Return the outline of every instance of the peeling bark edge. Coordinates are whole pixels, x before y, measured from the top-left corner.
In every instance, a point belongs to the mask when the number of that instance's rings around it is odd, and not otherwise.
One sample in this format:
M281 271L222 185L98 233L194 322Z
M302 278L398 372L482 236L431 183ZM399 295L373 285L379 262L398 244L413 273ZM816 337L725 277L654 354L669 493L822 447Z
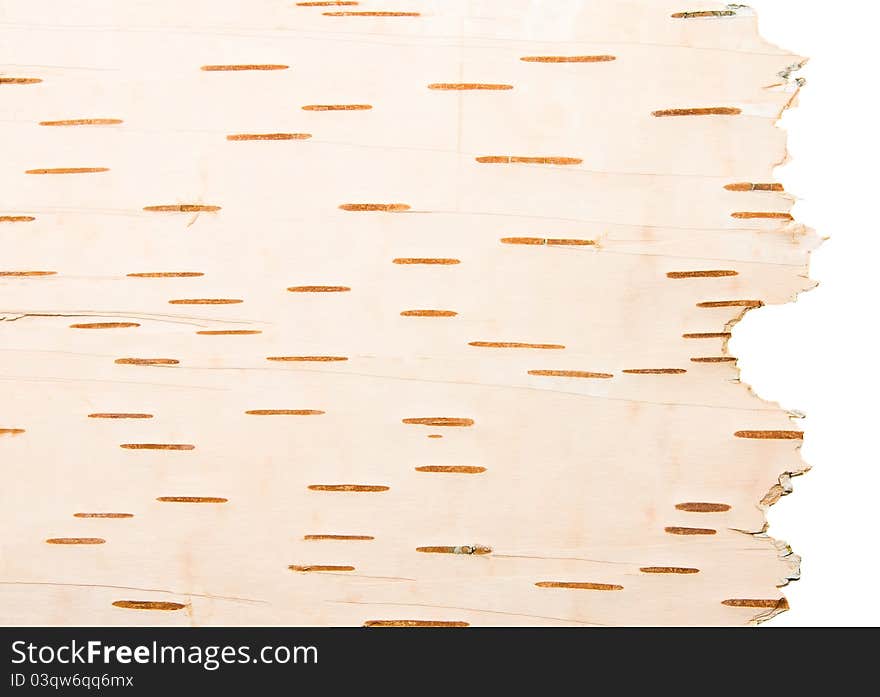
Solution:
M782 498L793 492L791 477L803 475L812 468L801 457L802 442L796 447L800 468L780 473L776 483L772 484L765 495L755 504L763 513L763 525L760 531L737 531L762 540L776 549L779 560L788 567L788 571L778 580L777 587L782 588L801 578L801 557L794 553L790 545L767 534L769 527L768 513L770 508ZM797 106L797 99L800 91L806 84L806 79L794 75L806 65L808 59L804 59L787 67L776 75L781 81L779 87L791 92L792 96L779 112L773 126L787 133L779 124L786 111ZM769 621L791 608L784 595L781 602L775 607L756 614L748 623L756 626ZM763 399L752 386L740 380L741 370L736 366L737 381L761 402L786 411L780 404ZM792 220L779 225L779 230L801 230L807 234L814 230ZM740 314L726 324L726 331L732 334L735 328L748 312L758 308L745 308ZM794 303L801 294L813 290L819 284L813 283L794 293L783 305ZM814 249L808 249L806 253L805 278L809 281L810 258ZM791 158L786 146L784 158L775 164L774 170L783 165ZM722 351L723 356L729 356L729 338L723 342ZM801 414L789 411L791 418L802 418Z

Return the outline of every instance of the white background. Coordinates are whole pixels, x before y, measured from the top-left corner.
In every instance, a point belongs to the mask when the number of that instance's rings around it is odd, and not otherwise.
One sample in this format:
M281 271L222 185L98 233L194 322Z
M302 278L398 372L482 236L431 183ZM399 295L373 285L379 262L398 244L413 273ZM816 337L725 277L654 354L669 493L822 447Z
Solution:
M773 507L769 516L771 536L788 541L803 558L802 579L784 590L793 608L765 626L880 625L880 604L873 583L880 575L877 547L880 465L875 436L880 385L876 362L880 256L880 232L878 228L880 149L880 70L880 5L866 0L750 0L759 18L761 33L769 41L811 59L800 75L808 79L797 108L787 112L780 125L788 131L790 160L776 175L799 200L794 212L798 221L816 229L828 241L813 255L811 275L821 286L800 296L797 303L752 311L735 329L730 352L739 357L742 377L761 397L807 414L803 454L813 471L794 480L795 492ZM700 9L696 1L684 1L681 9Z

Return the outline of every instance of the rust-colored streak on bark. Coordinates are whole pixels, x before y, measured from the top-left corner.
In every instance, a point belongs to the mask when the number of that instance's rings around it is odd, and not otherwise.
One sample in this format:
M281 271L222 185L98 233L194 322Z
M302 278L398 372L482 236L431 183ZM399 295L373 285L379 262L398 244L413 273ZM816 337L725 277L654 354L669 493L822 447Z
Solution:
M614 591L618 591L623 590L623 586L615 584L596 583L588 582L572 582L550 581L541 581L534 584L538 587L543 588L574 589L581 590Z
M179 365L179 360L175 359L161 358L119 358L114 361L114 363L122 365Z
M480 474L487 471L486 467L476 466L421 466L415 468L416 471L424 473L442 473L465 474ZM431 438L441 437L443 436L431 435Z
M659 567L641 567L640 570L642 573L653 574L674 574L687 575L699 573L700 570L696 568L686 567L680 567L663 566Z
M418 12L405 12L383 11L342 11L338 12L329 12L321 13L325 16L344 17L418 17L422 15Z
M39 175L44 174L74 174L97 173L105 172L109 171L109 168L103 167L69 167L67 168L39 168L26 170L26 174L35 174Z
M269 416L283 415L294 416L305 416L322 415L326 413L320 410L306 409L300 409L296 410L288 409L258 409L256 410L249 410L244 413L248 415Z
M730 339L732 335L730 332L711 332L707 333L693 333L683 334L682 337L686 339Z
M342 356L331 356L287 356L267 357L267 360L277 362L344 362L349 360L348 357Z
M221 504L229 502L227 498L219 497L186 496L165 496L163 497L157 497L157 501L161 502L180 503L202 503Z
M73 119L49 121L43 121L38 123L42 126L71 126L94 125L117 125L123 123L122 119L104 118L87 118L83 119Z
M232 64L230 65L209 65L201 66L201 70L210 72L219 71L262 71L285 70L289 68L289 65L277 64Z
M113 519L123 519L132 518L135 516L129 513L89 512L73 513L73 516L77 518Z
M42 79L36 78L7 77L0 76L0 85L6 84L15 85L22 85L37 84L42 82Z
M279 133L249 134L245 133L243 134L231 134L226 136L226 140L231 141L276 141L299 140L306 140L311 138L313 134L305 133Z
M0 216L0 222L7 222L11 223L22 222L33 222L36 218L32 216L5 216Z
M724 188L729 191L742 192L758 191L761 192L784 192L784 186L779 183L764 183L738 182L725 185Z
M288 569L292 571L305 573L312 572L348 572L355 571L355 567L348 565L289 565Z
M93 413L88 415L88 418L105 419L149 419L153 418L153 414L143 413Z
M483 348L502 348L525 349L558 350L566 349L564 345L554 344L533 343L511 342L491 342L477 341L475 342L469 342L469 346Z
M195 333L199 335L220 336L222 335L233 336L252 335L261 334L262 330L200 330Z
M595 240L577 239L551 238L529 237L507 237L500 240L503 244L516 245L530 245L537 246L541 245L552 246L596 246Z
M94 545L103 544L107 541L103 538L87 537L80 538L48 538L45 542L49 544L62 545Z
M443 627L450 628L455 627L462 628L470 626L468 622L460 621L419 620L369 620L364 623L363 627L408 627L412 628L427 627Z
M137 278L184 278L201 277L205 274L201 272L143 272L141 273L133 273L127 274L128 277Z
M459 259L449 258L395 258L393 261L394 264L405 265L456 265L461 263Z
M731 214L731 218L748 220L757 219L769 219L778 220L793 221L794 219L792 214L785 212L735 212Z
M417 547L416 551L420 553L439 554L456 554L468 556L484 556L492 553L492 550L488 547L476 545L460 545L458 546L431 546Z
M25 429L15 428L0 428L0 436L15 436L20 435L26 432Z
M503 91L512 90L513 86L508 84L488 83L435 83L428 85L428 89L446 91Z
M580 164L584 161L580 158L566 157L544 156L483 156L475 158L478 163L489 164L533 164L556 165L563 165L567 166Z
M529 370L528 374L533 376L556 377L591 379L609 379L614 377L613 374L572 370Z
M343 484L335 485L309 485L308 488L314 491L337 492L372 493L389 491L390 487L381 485L365 485Z
M454 317L458 315L458 313L454 311L444 310L407 310L400 313L401 316L406 317Z
M673 375L684 374L687 372L685 369L671 368L651 368L647 369L628 369L621 371L626 374L643 375L656 375L675 374Z
M718 532L713 529L701 528L679 527L672 526L664 528L666 532L673 535L688 536L697 536L702 535L706 536L710 535L714 535Z
M411 207L407 204L401 203L347 203L339 206L340 209L351 212L401 212L410 210Z
M167 301L169 304L178 305L220 305L239 304L245 302L241 299L209 298L198 298L194 299L175 299Z
M195 446L190 444L165 444L143 443L130 443L128 444L121 444L120 447L124 449L139 450L158 450L181 451L190 451L195 449Z
M328 534L307 534L303 539L307 541L321 541L325 540L338 541L370 541L375 539L375 536L365 535L350 535Z
M722 601L723 605L731 607L756 608L766 609L789 610L789 605L785 597L777 599L729 599Z
M430 434L426 436L426 437L430 439L438 439L443 438L443 436L439 434Z
M474 425L474 420L470 418L448 417L420 417L416 418L405 418L401 422L408 425L420 425L442 427L469 427Z
M705 108L681 108L660 110L652 112L652 116L659 117L696 116L723 115L737 115L741 114L741 109L733 107L709 107Z
M313 285L307 286L296 286L287 288L288 292L303 293L333 293L350 292L352 288L345 286L335 286Z
M369 110L373 109L372 105L366 104L315 104L313 105L304 105L301 109L308 111L354 111Z
M58 272L50 271L0 271L0 277L39 277L56 275Z
M764 302L759 300L728 300L724 301L716 301L702 302L697 304L697 307L702 308L719 308L734 307L759 308L764 306Z
M316 7L339 6L355 6L359 4L359 2L348 0L324 0L326 1L304 2L298 2L296 6L305 7Z
M802 440L804 436L804 431L788 430L744 430L735 432L734 436L738 438L749 439L778 440Z
M139 327L141 324L130 322L104 322L100 323L82 323L69 325L70 328L81 329L105 329L130 328Z
M126 600L119 600L112 603L114 607L125 609L161 611L174 611L183 609L187 605L181 603L162 601L148 601Z
M671 279L709 278L717 278L737 276L739 272L732 270L706 270L703 271L667 272L667 277Z
M726 356L721 356L719 357L694 357L690 358L690 361L696 363L734 363L738 360L736 357Z
M168 204L166 205L156 205L144 207L143 210L149 212L173 212L188 213L211 212L216 212L221 210L220 206L213 205L193 204Z
M704 18L708 18L729 17L736 16L736 12L732 10L714 10L710 11L702 11L678 12L671 15L672 18L681 19Z
M676 504L675 508L682 511L700 513L721 513L731 510L731 505L720 503L698 502L686 502L682 503Z
M610 55L580 55L578 56L531 56L521 57L520 60L524 62L541 63L591 63L610 62L616 60L616 56Z

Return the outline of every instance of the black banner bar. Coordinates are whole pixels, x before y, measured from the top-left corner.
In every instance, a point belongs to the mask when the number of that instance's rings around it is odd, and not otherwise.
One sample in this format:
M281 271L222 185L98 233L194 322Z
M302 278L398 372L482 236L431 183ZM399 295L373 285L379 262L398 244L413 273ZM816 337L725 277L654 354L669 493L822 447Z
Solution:
M6 671L0 678L0 695L112 693L130 695L188 694L186 690L259 695L315 689L334 696L347 687L378 694L432 691L441 686L465 692L487 680L494 686L534 686L591 694L610 684L615 692L637 688L678 692L688 685L698 692L741 685L752 694L758 685L786 688L793 678L821 665L841 676L854 677L853 671L870 666L876 633L777 629L522 629L392 628L332 629L310 628L0 628Z

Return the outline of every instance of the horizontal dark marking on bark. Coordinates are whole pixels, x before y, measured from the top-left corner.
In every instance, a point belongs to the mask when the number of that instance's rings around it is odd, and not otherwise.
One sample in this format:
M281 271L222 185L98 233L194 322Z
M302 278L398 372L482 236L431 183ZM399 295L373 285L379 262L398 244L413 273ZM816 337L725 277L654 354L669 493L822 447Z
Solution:
M219 336L222 335L236 336L243 335L252 335L261 334L262 330L201 330L196 332L196 334L201 335Z
M173 299L168 301L169 304L178 305L220 305L239 304L245 302L241 299L211 298L197 298L193 299Z
M628 369L621 371L626 374L647 375L672 374L684 374L688 371L684 369L670 368L653 368L649 369Z
M125 609L165 611L174 611L182 609L187 606L181 603L162 601L145 601L125 600L113 601L113 606Z
M370 493L383 492L388 491L391 487L380 485L363 485L341 484L335 485L309 485L308 488L314 491L341 492Z
M407 310L400 313L401 316L408 317L454 317L458 315L458 313L454 311L444 310Z
M785 597L777 599L729 599L722 601L722 605L734 607L788 610L789 605Z
M147 206L143 208L144 211L153 212L180 212L184 213L201 212L216 212L222 209L220 206L199 204L168 204L166 205L159 205Z
M342 356L280 356L276 357L267 357L267 360L278 362L338 362L349 361L348 357Z
M488 470L484 467L478 466L421 466L415 468L416 471L424 473L445 473L468 474L481 474ZM442 437L434 434L427 437L433 438Z
M84 538L50 538L46 540L46 543L60 545L92 545L103 544L107 541L102 538L82 537Z
M741 114L741 109L732 107L708 107L704 108L685 108L660 110L652 112L652 116L659 117L692 116L725 115L737 115Z
M804 431L786 430L745 430L735 432L735 436L739 438L750 439L790 440L802 440L804 436Z
M140 273L131 273L127 274L128 277L139 278L180 278L201 277L205 274L201 272L142 272Z
M670 534L684 536L707 535L714 535L718 532L713 529L682 527L666 527L664 531Z
M93 125L115 125L123 123L122 119L104 118L87 118L85 119L73 119L50 121L43 121L39 122L39 125L44 126L70 126Z
M702 302L697 304L697 307L702 308L713 308L736 307L759 308L764 306L764 302L759 300L728 300L724 301L716 301Z
M195 446L190 444L177 444L132 443L128 444L121 444L120 447L124 449L141 450L161 450L184 451L190 451L195 449Z
M618 591L623 590L623 586L615 584L610 584L586 582L572 582L550 581L543 581L535 583L536 587L546 588L572 589L583 590L612 591Z
M486 83L435 83L428 85L428 89L447 91L505 91L513 89L513 86L508 84Z
M74 513L73 516L79 518L115 519L122 519L133 518L135 515L128 513L115 513L93 512L89 513L82 512L78 513Z
M68 168L41 168L26 170L26 174L74 174L97 173L105 172L109 171L109 168L103 167L72 167Z
M474 420L470 418L448 417L420 417L416 418L405 418L401 422L408 425L420 425L444 427L469 427L474 425Z
M544 63L591 63L608 62L616 60L616 57L612 55L581 55L579 56L531 56L521 57L520 60L525 62Z
M153 414L143 413L93 413L88 415L88 418L107 419L149 419L153 418Z
M312 541L330 540L339 541L370 541L376 539L372 536L368 535L349 535L327 534L310 534L304 536L303 540Z
M279 415L302 416L323 415L324 411L308 409L290 410L292 409L261 409L259 410L249 410L244 413L248 415L270 416Z
M737 276L739 272L732 270L706 270L704 271L695 271L669 272L666 274L668 278L675 279L704 278L716 278Z
M568 157L532 156L483 156L475 158L478 163L489 164L516 164L518 163L525 164L564 165L568 166L581 164L583 160L579 158Z
M158 497L156 500L160 502L183 503L207 503L220 504L228 502L228 498L218 497L186 496L165 496L163 497Z
M369 110L373 109L372 105L366 104L315 104L313 105L306 105L300 108L307 111L350 111Z
M684 567L671 567L666 566L662 567L641 567L640 570L642 573L655 574L676 574L687 575L699 573L700 570L696 568Z
M571 370L529 370L527 374L535 376L558 377L589 379L609 379L614 377L612 374Z
M289 65L277 64L232 64L230 65L206 65L201 67L201 71L257 71L284 70L288 69Z
M756 191L765 192L784 192L784 186L780 183L761 183L739 182L725 185L725 189L729 191L742 192Z
M289 565L288 569L292 571L307 573L308 572L346 572L355 571L355 567L348 565Z
M393 261L394 264L409 265L456 265L460 263L460 260L452 258L395 258Z
M226 136L226 141L276 141L299 140L305 140L310 139L313 135L306 133L278 133L250 134L245 133L241 134L231 134Z
M719 513L731 510L731 505L720 503L696 502L687 502L676 504L675 509L688 512L705 513Z
M785 212L733 212L730 217L737 219L774 219L790 221L795 220L792 214Z
M355 212L400 212L410 210L410 205L402 203L350 203L340 205L339 208L346 211Z
M542 245L551 246L595 246L597 242L593 240L581 239L547 238L531 237L507 237L500 240L503 244L516 245L529 245L538 246Z
M141 324L129 322L104 322L102 323L82 323L69 325L70 328L83 329L106 329L139 327Z
M175 365L179 364L179 360L166 358L119 358L113 362L117 364L128 365Z
M469 346L484 348L503 348L526 349L557 350L565 349L565 345L534 343L510 342L493 342L478 341L474 342L469 342Z

